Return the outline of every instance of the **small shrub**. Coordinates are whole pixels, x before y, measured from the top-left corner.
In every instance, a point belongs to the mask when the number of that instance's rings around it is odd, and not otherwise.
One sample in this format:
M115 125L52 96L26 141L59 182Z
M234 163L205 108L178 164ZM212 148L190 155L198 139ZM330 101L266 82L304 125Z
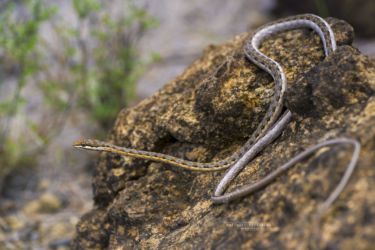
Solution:
M126 1L127 5L126 13L112 15L109 10L111 2L95 0L71 0L72 9L77 19L77 25L69 27L63 19L64 15L59 8L44 0L27 0L6 3L0 11L0 85L12 78L17 80L11 94L0 100L0 176L7 172L15 166L22 165L30 155L38 155L59 132L63 126L67 115L74 109L79 109L87 112L94 122L98 123L104 130L110 126L120 109L126 106L135 96L135 84L148 62L140 60L138 54L137 43L146 31L156 26L158 22L147 13L145 9L137 6L131 0ZM44 105L49 111L48 121L44 120L36 121L31 118L24 108L28 103L29 98L25 98L22 94L26 86L32 83L42 94ZM24 120L23 124L26 128L28 136L19 135L14 137L12 121L20 117ZM52 31L47 35L54 37L53 42L41 32L43 27ZM30 161L25 162L30 166Z

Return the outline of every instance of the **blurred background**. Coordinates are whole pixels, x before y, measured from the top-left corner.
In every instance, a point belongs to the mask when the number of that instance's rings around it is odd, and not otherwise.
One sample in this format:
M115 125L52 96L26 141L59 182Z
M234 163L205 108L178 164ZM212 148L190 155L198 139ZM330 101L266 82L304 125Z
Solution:
M81 216L92 207L91 176L96 155L74 150L71 145L77 139L82 137L104 139L110 130L119 111L125 107L130 107L153 93L184 70L193 60L197 59L207 45L221 43L242 32L250 31L267 22L277 18L300 13L315 13L323 17L332 16L344 19L353 25L356 33L355 46L371 57L375 57L375 0L239 0L235 1L215 0L186 1L182 0L141 0L0 0L0 249L66 249L74 234L76 224Z

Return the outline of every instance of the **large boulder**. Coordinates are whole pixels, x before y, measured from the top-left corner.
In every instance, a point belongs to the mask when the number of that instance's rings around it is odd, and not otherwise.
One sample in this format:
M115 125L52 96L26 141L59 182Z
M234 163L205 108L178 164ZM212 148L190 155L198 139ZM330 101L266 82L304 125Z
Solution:
M232 249L305 248L314 243L323 248L370 248L375 240L375 153L375 62L364 55L350 45L353 39L353 29L346 22L335 19L327 19L333 28L339 47L331 56L325 58L319 36L311 30L303 29L285 32L267 39L260 48L263 52L280 63L285 70L289 85L286 104L293 114L293 119L279 138L270 145L242 171L229 190L258 180L304 149L325 139L344 136L358 139L362 145L360 160L350 182L338 199L323 217L318 230L314 230L312 220L317 208L329 195L339 182L351 156L352 148L340 146L320 151L297 165L261 191L226 205L214 205L209 198L224 172L202 173L185 170L163 164L102 153L95 167L93 182L95 207L82 217L78 225L74 245L76 249L104 248L115 249L119 247L194 249L199 248ZM270 75L257 67L244 57L243 48L250 35L244 32L223 45L208 47L199 58L179 76L153 95L132 108L122 110L107 140L121 146L160 152L195 161L206 162L222 159L241 147L257 126L265 113L273 93L274 83Z

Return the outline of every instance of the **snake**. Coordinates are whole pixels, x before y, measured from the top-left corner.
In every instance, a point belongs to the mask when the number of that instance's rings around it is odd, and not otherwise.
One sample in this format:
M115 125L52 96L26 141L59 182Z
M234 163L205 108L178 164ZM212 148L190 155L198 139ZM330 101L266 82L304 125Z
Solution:
M350 144L354 146L352 157L342 180L323 205L327 207L335 200L346 184L358 160L360 147L359 143L356 139L340 138L325 141L309 148L302 152L258 182L244 187L227 194L223 194L230 183L248 163L269 144L275 140L282 132L291 120L292 116L291 111L287 110L282 114L284 107L284 97L287 86L287 80L283 69L279 63L262 53L259 48L263 41L275 34L291 30L303 28L309 28L315 31L320 37L323 47L325 56L331 55L337 48L336 41L333 30L327 22L322 18L313 14L302 14L281 19L267 24L257 29L245 44L244 48L244 52L247 58L256 65L270 74L274 81L274 94L265 114L258 126L241 148L225 159L207 163L191 161L165 154L154 152L118 146L111 143L92 139L82 139L77 141L73 146L81 149L112 153L124 156L132 157L164 163L190 170L207 172L224 170L230 168L219 183L212 197L213 203L225 203L244 196L257 190L267 185L297 162L311 154L319 148L340 144Z

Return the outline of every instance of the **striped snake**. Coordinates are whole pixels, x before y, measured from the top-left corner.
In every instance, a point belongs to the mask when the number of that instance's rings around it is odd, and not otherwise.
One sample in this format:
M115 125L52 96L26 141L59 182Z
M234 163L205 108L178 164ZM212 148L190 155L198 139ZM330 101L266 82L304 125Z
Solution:
M271 182L278 176L303 158L311 154L320 148L336 144L350 144L354 146L354 151L350 162L344 175L339 184L329 197L323 204L323 208L328 208L331 203L337 198L348 181L351 174L354 169L359 156L360 145L356 140L344 138L340 138L326 141L311 147L293 158L288 162L271 173L260 181L227 194L223 194L231 182L246 165L250 161L270 143L278 137L290 121L292 116L291 112L287 109L280 119L280 115L284 107L283 102L287 85L287 81L283 70L279 63L260 52L259 47L264 40L274 34L289 30L301 28L310 28L317 32L321 39L326 57L336 49L336 42L333 31L329 25L325 20L318 16L310 14L303 14L279 20L268 24L256 30L251 38L245 45L244 51L248 59L267 72L273 77L275 84L275 88L274 95L265 115L255 131L250 137L241 149L225 159L213 162L203 163L190 161L164 154L153 152L122 147L101 141L86 139L80 140L74 144L74 147L90 150L106 152L165 163L190 170L201 171L216 171L226 169L232 167L227 172L217 187L212 198L214 203L224 203L243 196L255 191L267 185Z

